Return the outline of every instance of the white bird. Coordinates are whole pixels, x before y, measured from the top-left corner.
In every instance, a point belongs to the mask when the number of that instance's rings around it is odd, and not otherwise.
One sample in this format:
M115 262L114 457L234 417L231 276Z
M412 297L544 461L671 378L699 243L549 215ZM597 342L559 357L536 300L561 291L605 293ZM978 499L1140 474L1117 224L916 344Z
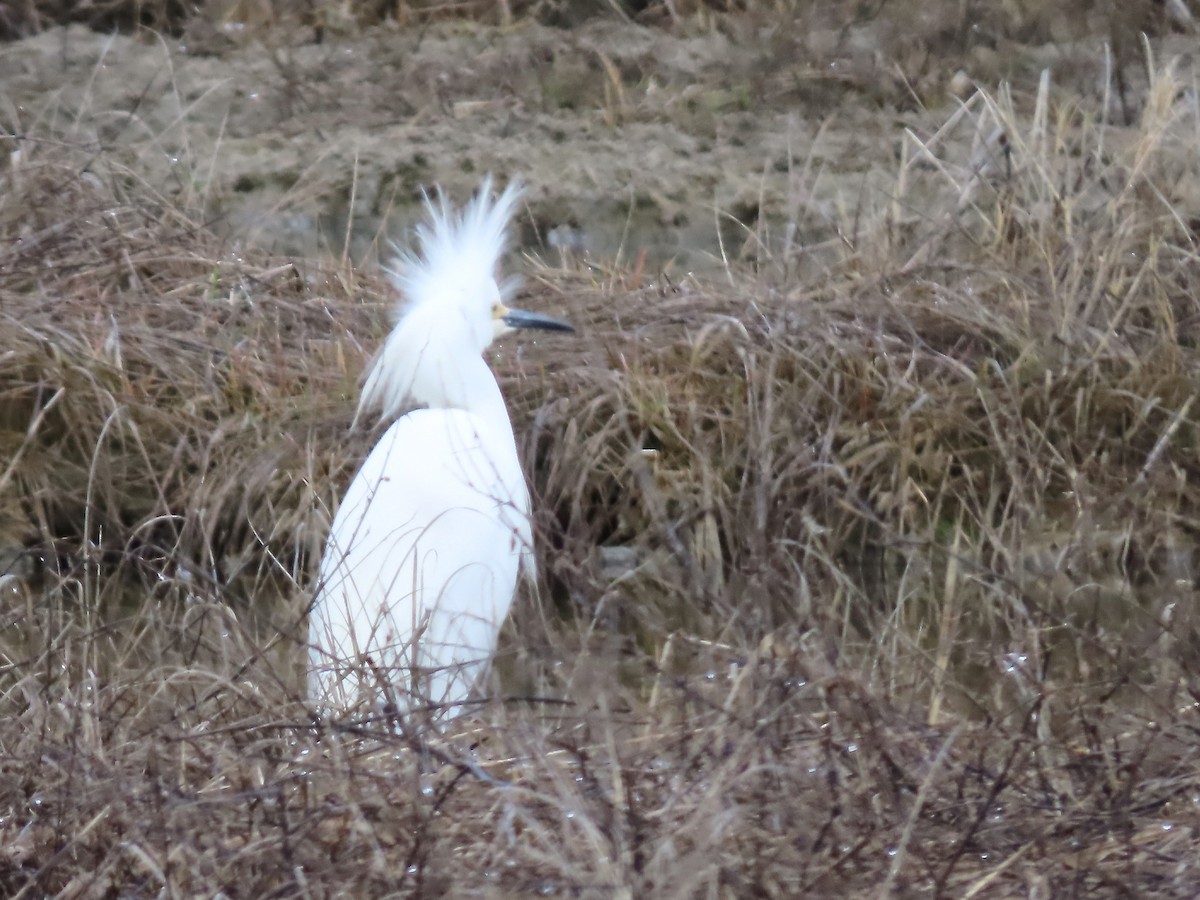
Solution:
M414 405L389 427L352 481L334 519L325 550L310 623L309 692L314 703L325 710L344 712L359 705L398 712L424 708L446 716L456 714L490 666L500 631L513 600L519 568L533 574L530 501L504 399L481 355L496 337L518 328L572 331L571 326L554 318L506 307L514 285L495 278L520 190L511 184L493 203L489 178L459 215L451 211L444 198L426 201L429 222L418 228L419 253L402 253L388 274L408 303L374 361L364 386L356 418L375 408L387 419Z

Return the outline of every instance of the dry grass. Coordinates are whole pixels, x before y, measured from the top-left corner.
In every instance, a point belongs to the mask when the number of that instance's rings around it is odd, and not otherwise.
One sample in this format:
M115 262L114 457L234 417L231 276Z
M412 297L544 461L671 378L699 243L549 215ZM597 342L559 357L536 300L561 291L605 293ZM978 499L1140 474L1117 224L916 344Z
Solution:
M922 147L911 137L887 196L870 198L817 234L746 233L719 285L621 270L528 268L527 305L569 313L580 337L504 347L494 362L513 410L539 508L540 597L523 597L505 639L495 700L451 734L371 722L315 723L300 696L302 614L329 507L370 439L347 433L357 375L386 324L379 284L364 276L238 256L206 232L194 211L163 200L112 156L48 140L26 143L0 174L0 524L9 572L0 581L0 885L7 896L806 896L1192 896L1197 876L1196 603L1197 459L1196 101L1166 68L1158 73L1135 131L1118 130L1049 89L1024 104L980 94ZM955 128L979 133L971 161L948 158Z

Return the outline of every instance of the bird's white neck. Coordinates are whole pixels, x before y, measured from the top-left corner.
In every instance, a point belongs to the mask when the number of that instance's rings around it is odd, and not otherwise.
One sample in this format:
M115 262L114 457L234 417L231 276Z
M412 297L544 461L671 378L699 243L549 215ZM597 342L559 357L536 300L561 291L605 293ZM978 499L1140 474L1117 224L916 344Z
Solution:
M357 418L362 418L369 411L378 410L384 419L392 418L414 406L460 409L476 414L498 435L513 443L511 425L502 395L495 378L481 356L478 336L443 320L433 329L425 327L419 314L395 329L388 337L375 360L363 388Z
M427 398L422 402L431 408L453 408L465 410L480 418L491 432L492 441L507 443L515 455L516 447L511 422L503 396L495 377L482 358L475 356L459 367L455 378L453 373L438 381L444 389L440 396Z

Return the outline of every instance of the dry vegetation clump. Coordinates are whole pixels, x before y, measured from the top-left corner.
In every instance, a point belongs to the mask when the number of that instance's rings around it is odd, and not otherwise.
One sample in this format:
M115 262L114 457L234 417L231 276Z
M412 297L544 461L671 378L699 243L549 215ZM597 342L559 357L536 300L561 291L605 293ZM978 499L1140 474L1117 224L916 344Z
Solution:
M1196 602L1196 228L1200 181L1192 147L1200 111L1169 68L1160 71L1133 133L1055 97L1049 81L1027 105L979 93L936 136L908 141L890 191L829 222L830 241L747 231L721 283L652 278L634 269L528 267L528 305L565 312L581 330L577 339L508 345L495 357L537 497L541 590L520 599L488 705L445 734L413 722L316 722L301 697L299 634L329 505L365 451L367 436L347 434L357 376L386 322L374 281L240 256L106 155L36 144L0 174L0 507L7 558L0 585L0 887L7 896L809 896L1192 896L1197 878ZM954 163L950 134L965 127L978 135L971 159Z
M187 213L152 194L118 163L84 153L39 152L33 142L4 174L5 201L0 212L0 320L4 350L0 363L0 553L6 570L29 574L39 589L68 591L72 603L121 607L128 599L106 579L75 581L77 573L120 572L117 581L165 591L182 576L194 590L245 583L247 599L262 590L264 577L292 579L324 537L323 517L346 460L330 460L327 448L342 437L356 386L345 360L359 356L357 335L370 334L368 306L353 297L357 290L335 273L303 273L293 264L259 266L221 245Z

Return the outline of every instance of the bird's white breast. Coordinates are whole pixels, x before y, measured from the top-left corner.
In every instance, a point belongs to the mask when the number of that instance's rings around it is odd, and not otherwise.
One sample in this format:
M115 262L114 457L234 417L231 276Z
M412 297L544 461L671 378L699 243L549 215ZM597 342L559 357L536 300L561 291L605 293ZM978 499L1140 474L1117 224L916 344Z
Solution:
M310 630L311 691L330 706L347 708L365 695L410 708L409 693L434 704L461 704L488 666L514 594L521 559L530 546L529 497L510 432L497 434L485 419L460 409L415 410L397 420L379 441L352 482L335 517L322 566Z

